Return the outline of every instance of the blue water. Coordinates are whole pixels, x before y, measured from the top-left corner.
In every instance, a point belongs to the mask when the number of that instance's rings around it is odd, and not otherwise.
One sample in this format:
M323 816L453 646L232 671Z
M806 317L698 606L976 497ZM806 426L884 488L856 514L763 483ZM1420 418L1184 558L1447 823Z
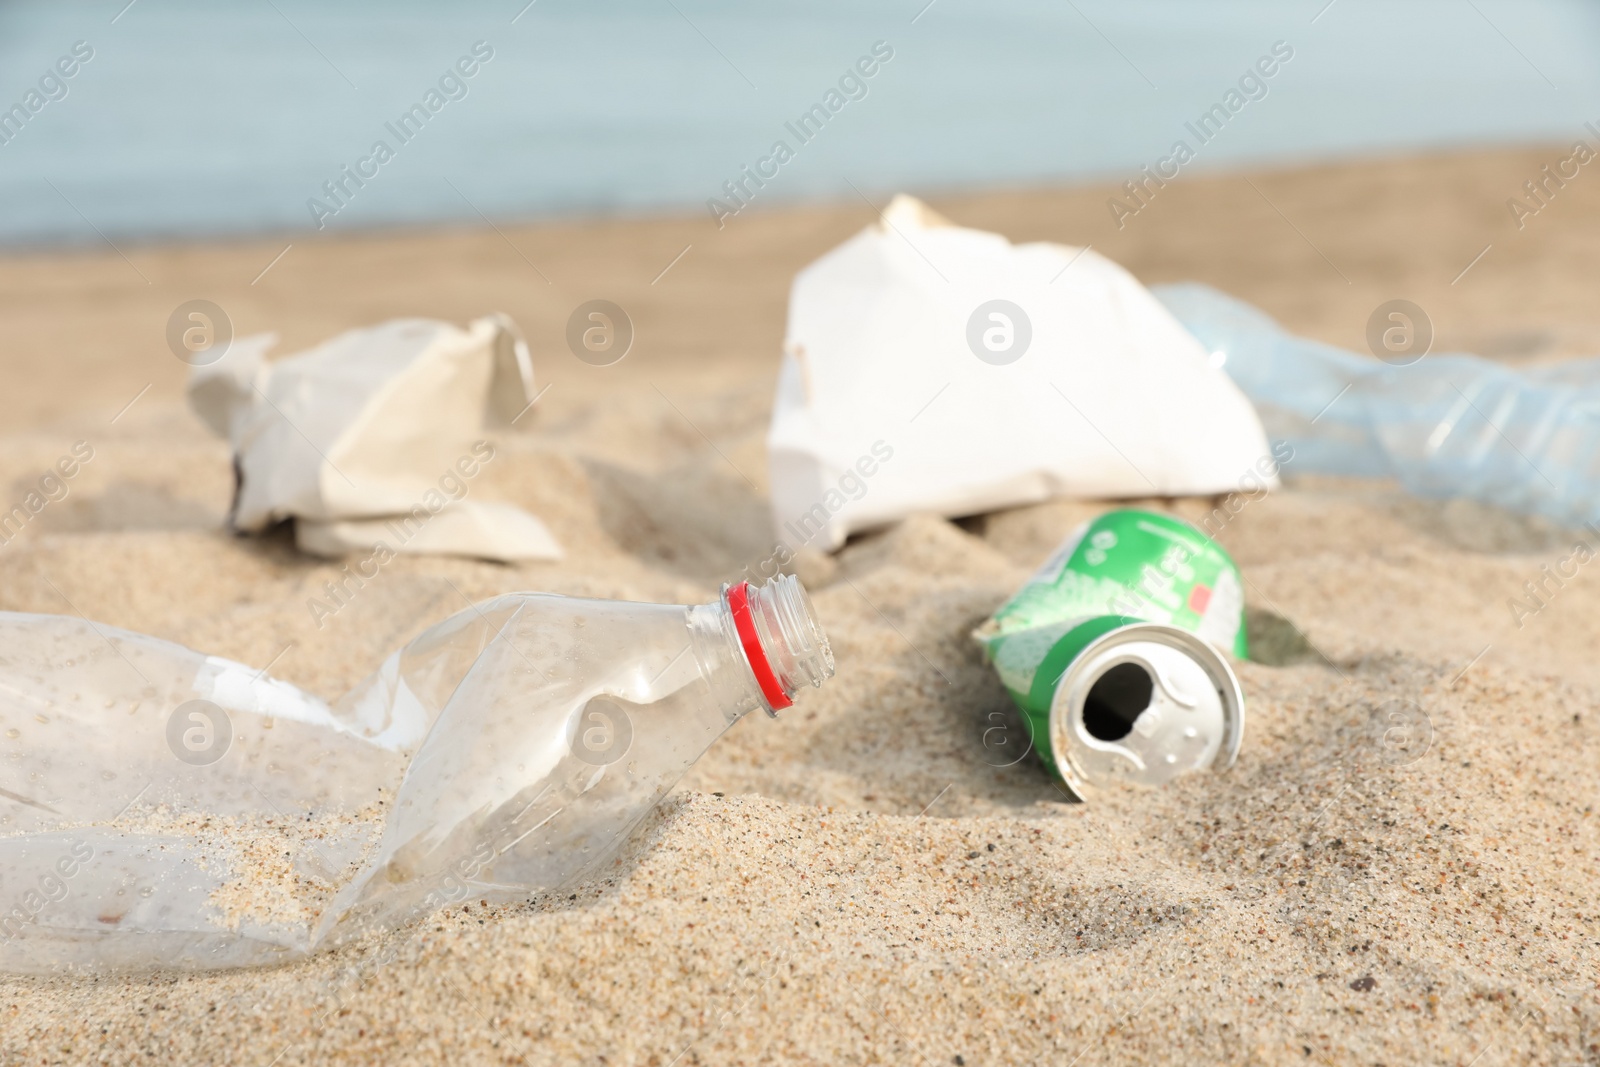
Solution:
M17 245L242 233L315 230L311 197L339 210L320 219L329 231L430 222L662 210L705 212L724 184L783 139L794 154L750 200L756 208L804 199L872 197L900 188L927 191L1105 176L1124 177L1164 156L1192 119L1216 102L1280 39L1295 52L1184 171L1477 144L1595 138L1582 123L1600 119L1600 7L1575 0L1273 0L934 0L818 0L753 3L748 0L518 0L445 4L246 0L225 4L172 0L89 2L0 2L0 109L19 102L78 40L95 54L0 149L0 242ZM407 144L385 130L479 40L494 52ZM785 130L881 40L894 54L807 144ZM394 155L339 205L321 188L382 138Z

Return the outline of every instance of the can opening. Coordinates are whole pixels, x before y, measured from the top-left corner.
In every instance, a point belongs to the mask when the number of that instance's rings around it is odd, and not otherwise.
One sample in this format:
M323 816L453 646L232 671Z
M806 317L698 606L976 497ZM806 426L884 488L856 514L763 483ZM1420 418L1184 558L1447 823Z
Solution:
M1150 706L1153 693L1153 680L1144 666L1131 662L1124 662L1111 667L1095 681L1084 699L1083 710L1084 727L1093 738L1108 742L1120 740L1129 734L1137 717Z
M1060 652L1076 654L1056 680L1049 707L1050 755L1065 784L1081 799L1112 783L1158 787L1185 773L1208 768L1223 769L1233 762L1244 726L1243 697L1228 661L1201 637L1176 627L1115 616L1096 625L1123 623L1077 644L1070 630Z

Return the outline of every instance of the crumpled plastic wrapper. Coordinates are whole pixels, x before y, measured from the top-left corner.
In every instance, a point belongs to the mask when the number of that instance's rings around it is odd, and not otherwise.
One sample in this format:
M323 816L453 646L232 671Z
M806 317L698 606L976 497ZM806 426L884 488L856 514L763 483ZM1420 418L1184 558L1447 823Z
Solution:
M875 223L799 272L792 287L785 349L768 440L771 497L778 538L792 548L837 549L849 535L922 512L957 518L1059 497L1124 498L1224 493L1258 480L1269 446L1252 405L1193 336L1128 272L1094 251L1044 243L1013 245L1000 235L954 226L911 197L899 195Z
M477 499L479 475L496 454L482 431L517 419L535 400L531 360L525 343L507 315L493 314L461 327L435 320L399 319L343 333L305 352L269 363L263 359L277 335L254 335L236 340L219 361L192 369L187 393L191 407L214 432L230 440L237 484L228 524L237 531L251 533L293 519L298 547L327 558L386 548L390 553L462 556L507 562L561 558L561 548L542 521L513 505Z

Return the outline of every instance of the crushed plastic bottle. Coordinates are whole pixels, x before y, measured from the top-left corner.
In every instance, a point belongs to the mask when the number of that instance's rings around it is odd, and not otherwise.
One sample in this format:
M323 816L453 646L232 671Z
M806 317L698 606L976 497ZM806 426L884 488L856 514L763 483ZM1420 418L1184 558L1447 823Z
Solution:
M802 586L791 576L761 586L727 586L718 601L698 606L653 605L528 593L501 596L461 612L419 635L333 706L261 672L164 641L69 617L0 613L0 971L29 972L210 969L282 962L376 931L393 929L459 899L522 900L593 874L717 737L749 711L786 708L801 685L818 686L834 672L831 651Z
M1411 492L1432 497L1467 497L1574 526L1600 520L1600 358L1518 370L1467 354L1417 356L1403 365L1368 358L1290 334L1256 308L1201 284L1157 286L1156 296L1200 341L1255 404L1270 438L1292 448L1292 470L1318 473L1395 478Z

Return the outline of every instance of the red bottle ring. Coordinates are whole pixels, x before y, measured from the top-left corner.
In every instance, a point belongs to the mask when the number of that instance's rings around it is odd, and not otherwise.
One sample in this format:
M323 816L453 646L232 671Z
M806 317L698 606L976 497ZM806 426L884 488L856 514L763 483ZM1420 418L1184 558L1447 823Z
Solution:
M727 602L750 667L765 698L772 709L777 710L792 706L793 701L785 692L770 664L759 637L749 603L749 582L742 582L729 588L727 595Z

